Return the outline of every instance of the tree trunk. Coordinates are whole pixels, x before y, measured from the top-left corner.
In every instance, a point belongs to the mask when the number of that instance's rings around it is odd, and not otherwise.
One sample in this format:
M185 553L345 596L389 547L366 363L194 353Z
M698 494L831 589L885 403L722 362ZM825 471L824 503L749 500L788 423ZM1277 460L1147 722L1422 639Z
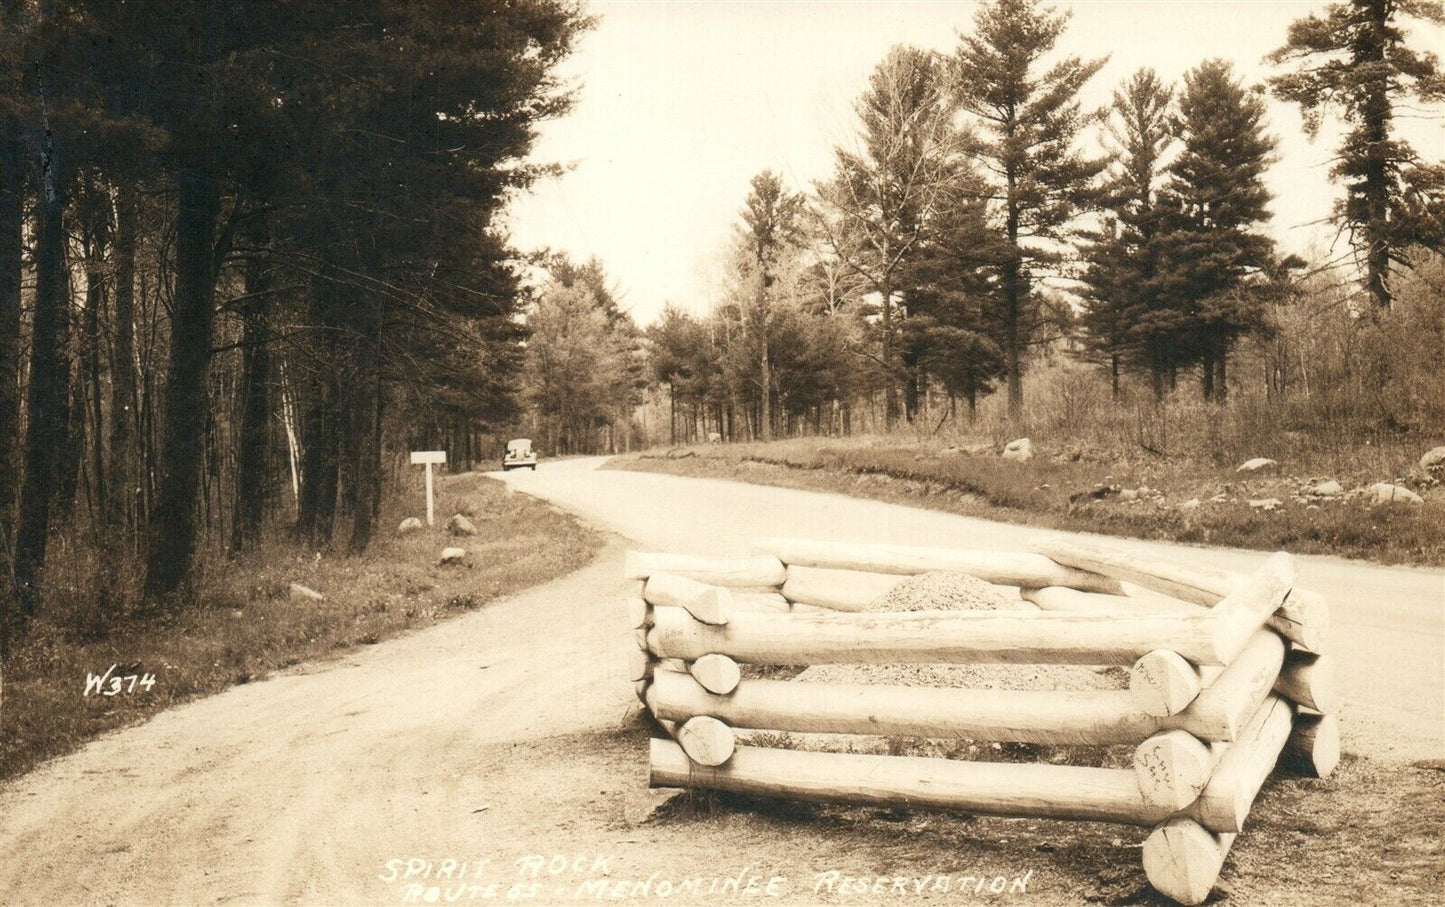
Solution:
M110 456L111 460L111 493L105 513L105 521L110 527L136 526L140 495L135 444L135 422L138 406L135 375L134 313L134 288L136 253L136 215L131 189L121 188L116 203L115 275L112 295L114 303L114 358L111 364Z
M55 502L57 512L54 517L67 524L77 495L79 471L82 459L80 451L84 443L83 387L74 372L73 364L79 360L73 321L75 314L72 277L67 263L62 273L61 309L57 325L57 347L59 351L57 374L57 447L54 455L57 459L57 473Z
M34 614L40 599L39 575L45 564L51 501L55 492L57 461L65 400L61 379L63 350L60 345L60 322L67 317L65 259L66 234L63 219L65 203L57 153L47 135L41 161L41 184L35 243L36 286L33 305L31 373L27 399L27 434L25 448L25 473L20 498L19 520L15 540L14 575L22 622Z
M885 416L885 427L890 430L897 421L899 406L895 360L896 352L893 333L893 311L891 279L885 278L881 288L882 304L883 349ZM885 243L884 258L887 259L887 248Z
M1390 9L1385 0L1371 0L1368 4L1371 21L1369 36L1359 51L1360 61L1374 73L1366 90L1362 113L1365 150L1364 181L1361 191L1365 210L1366 288L1378 309L1389 309L1392 304L1392 294L1388 285L1390 254L1389 192L1390 188L1389 162L1392 151L1389 141L1391 111L1389 66L1385 58Z
M1007 178L1007 203L1008 209L1006 227L1008 257L1004 263L1002 284L1005 298L1005 355L1008 411L1009 419L1016 424L1021 420L1023 402L1022 379L1022 336L1021 325L1024 297L1028 291L1023 282L1021 255L1019 244L1020 220L1017 199L1016 179L1011 171Z
M764 337L763 351L760 364L761 399L760 422L760 439L765 442L772 440L772 410L771 403L772 379L770 359Z
M352 430L355 434L359 453L354 480L356 486L352 528L348 549L350 554L359 555L365 552L370 542L381 489L381 454L379 442L380 397L381 393L380 348L383 312L383 305L379 297L371 302L374 311L358 344L359 360L359 378L357 392L353 396L358 403L352 419ZM467 432L468 461L472 452L470 427Z
M86 264L87 272L86 308L84 315L82 342L80 348L86 386L85 398L89 406L87 414L90 420L88 432L91 438L91 505L93 517L98 517L108 509L107 471L105 465L103 397L101 378L101 340L100 319L107 291L102 266L106 245L101 227L92 230L89 253Z
M270 450L269 419L270 414L269 283L265 262L252 259L246 266L244 289L247 298L241 308L243 321L240 423L238 431L231 546L234 554L244 551L259 539L266 508L266 473Z
M220 205L219 186L213 162L205 151L187 150L182 155L178 177L178 211L176 245L176 282L164 412L164 426L158 491L149 552L145 589L148 599L171 597L189 575L197 543L197 499L203 462L203 446L208 410L207 375L210 359L214 316L213 297L216 278L215 228Z
M1216 374L1214 382L1215 400L1221 404L1226 402L1228 397L1227 378L1227 361L1229 353L1229 345L1227 340L1222 340L1219 344L1215 356L1215 364Z
M1118 355L1113 355L1110 362L1111 374L1111 386L1112 398L1116 403L1120 397L1120 359Z
M17 124L8 117L0 120L0 572L3 576L1 589L11 589L14 577L11 558L16 498L19 489L20 461L21 348L20 344L23 230L24 226L24 162ZM5 654L6 629L9 621L9 594L0 592L0 666Z

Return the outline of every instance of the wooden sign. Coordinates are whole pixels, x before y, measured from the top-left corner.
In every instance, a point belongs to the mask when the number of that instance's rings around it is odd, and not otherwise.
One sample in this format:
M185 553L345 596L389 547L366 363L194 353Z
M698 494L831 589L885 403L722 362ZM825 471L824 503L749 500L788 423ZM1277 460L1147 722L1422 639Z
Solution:
M447 463L446 451L413 451L410 456L412 465L425 465L425 483L427 502L427 524L431 527L434 523L434 504L433 465Z

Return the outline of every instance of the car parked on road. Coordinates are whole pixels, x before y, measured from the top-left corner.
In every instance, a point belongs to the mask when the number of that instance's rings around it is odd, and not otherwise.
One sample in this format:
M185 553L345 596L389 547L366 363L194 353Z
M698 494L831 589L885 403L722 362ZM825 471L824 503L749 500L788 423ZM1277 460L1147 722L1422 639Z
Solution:
M530 467L534 472L537 467L538 457L532 446L531 439L520 438L509 441L502 459L502 468L504 472L510 470Z

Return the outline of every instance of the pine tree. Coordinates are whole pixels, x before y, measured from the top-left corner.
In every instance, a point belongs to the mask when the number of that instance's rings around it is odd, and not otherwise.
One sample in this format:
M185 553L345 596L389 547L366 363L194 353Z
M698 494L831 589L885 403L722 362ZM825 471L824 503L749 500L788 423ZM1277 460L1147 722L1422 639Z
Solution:
M1274 159L1275 139L1265 132L1265 101L1244 87L1229 62L1213 58L1184 75L1177 125L1182 150L1171 166L1160 205L1164 210L1156 240L1160 250L1158 285L1184 313L1187 331L1180 339L1178 352L1200 362L1204 399L1222 398L1226 392L1227 360L1237 337L1262 325L1264 307L1250 286L1251 280L1274 266L1273 240L1260 229L1269 220L1271 195L1264 183L1265 172Z
M773 374L775 305L776 285L788 257L797 253L802 233L803 197L784 188L780 176L766 170L754 177L741 216L742 224L738 232L745 281L751 286L753 299L746 320L756 348L760 405L760 439L766 441L771 440L773 428L772 404L776 386Z
M964 35L955 56L955 89L961 105L980 125L978 157L992 183L990 195L997 200L993 259L999 285L995 316L1000 324L1006 361L1009 413L1016 420L1021 414L1023 400L1022 379L1025 352L1047 320L1035 283L1058 262L1057 244L1068 239L1077 214L1090 203L1090 186L1105 162L1088 158L1075 147L1080 133L1090 120L1077 98L1080 90L1107 60L1070 57L1045 65L1070 17L1034 0L996 0L983 4L976 17L974 34Z
M834 180L818 187L824 215L818 219L828 250L866 283L868 294L877 300L878 361L883 375L885 422L891 427L899 416L898 389L904 374L899 363L900 302L907 296L906 274L909 262L919 253L940 206L946 204L970 137L955 124L956 107L950 95L945 62L935 54L912 47L895 46L870 77L869 86L855 107L861 126L861 147L857 152L838 148Z
M1162 160L1173 140L1171 125L1172 90L1150 69L1140 69L1114 93L1108 133L1112 141L1112 163L1101 204L1107 213L1103 226L1083 252L1088 264L1083 278L1087 286L1081 323L1086 333L1087 350L1110 367L1114 397L1118 397L1121 368L1138 368L1149 372L1156 399L1162 396L1164 375L1181 324L1167 297L1156 292L1157 242L1159 216L1158 193L1164 170Z
M1401 19L1410 18L1437 25L1445 24L1445 4L1423 0L1350 0L1328 5L1323 16L1312 14L1291 24L1286 44L1266 58L1272 63L1298 63L1300 68L1270 79L1275 96L1300 105L1308 133L1316 135L1327 109L1337 106L1351 126L1343 141L1331 176L1345 185L1346 197L1336 206L1336 217L1350 230L1357 248L1364 254L1366 290L1379 308L1389 308L1392 298L1389 282L1390 263L1406 263L1405 250L1420 243L1438 251L1442 246L1441 211L1445 204L1445 168L1421 161L1411 145L1394 134L1395 107L1409 96L1428 103L1445 99L1445 79L1435 54L1409 48Z

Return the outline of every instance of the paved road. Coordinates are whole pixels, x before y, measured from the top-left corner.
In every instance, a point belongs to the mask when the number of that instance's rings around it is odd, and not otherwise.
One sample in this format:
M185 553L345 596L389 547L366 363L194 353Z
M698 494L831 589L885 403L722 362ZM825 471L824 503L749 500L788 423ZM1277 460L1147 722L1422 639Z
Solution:
M724 481L599 469L601 457L544 463L540 471L497 474L518 489L572 511L593 524L624 536L649 549L701 553L745 553L752 538L768 535L973 548L1017 548L1041 533L1037 529L835 495ZM1400 759L1445 758L1445 571L1377 566L1333 557L1299 557L1299 584L1325 594L1332 605L1332 638L1344 704L1342 719L1345 750ZM1265 559L1265 553L1112 539L1109 543L1202 566L1248 571Z

